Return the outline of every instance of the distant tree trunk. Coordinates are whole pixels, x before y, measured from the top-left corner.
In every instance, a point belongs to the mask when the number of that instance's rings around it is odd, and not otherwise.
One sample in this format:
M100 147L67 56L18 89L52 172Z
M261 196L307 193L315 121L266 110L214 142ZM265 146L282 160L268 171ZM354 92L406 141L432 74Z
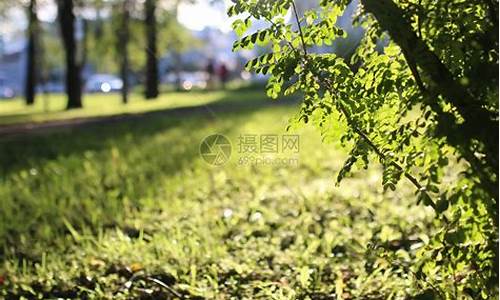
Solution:
M88 51L89 23L88 19L83 18L82 21L82 32L83 34L80 47L80 52L81 54L77 64L81 74L83 70L86 65L88 56ZM83 93L85 83L85 79L80 75L80 93Z
M37 81L41 86L41 92L43 95L43 111L48 113L49 109L49 99L50 97L47 85L49 81L50 75L49 66L47 62L46 51L46 47L43 40L41 37L42 33L43 35L43 31L39 26L37 34L39 38L36 41L36 54L37 76Z
M36 0L31 0L29 4L28 11L28 17L29 21L28 32L27 59L26 71L25 86L25 100L27 105L33 105L35 100L35 93L37 78L37 71L36 64L37 66L36 51L37 46L36 39L38 32L38 22L36 10Z
M146 53L147 57L146 68L146 74L145 95L146 99L150 99L157 98L159 93L158 88L159 83L158 80L158 71L157 48L157 33L156 10L156 0L145 0L145 16L147 43Z
M182 68L183 70L182 62L182 58L181 53L177 50L172 51L174 66L174 71L176 79L175 80L176 90L181 92L182 88ZM173 17L174 19L178 19L179 9L179 7L181 0L176 0L173 12Z
M74 4L73 0L58 0L58 16L65 53L66 73L66 91L68 99L67 105L67 109L80 108L82 107L82 91L81 68L77 61L77 44L75 34L75 17L73 9L74 8Z
M121 77L123 84L121 92L122 98L122 102L126 104L128 103L129 81L128 82L129 60L128 47L130 34L129 30L130 8L129 0L124 0L122 10L122 18L121 27L119 35L118 47L118 51L120 58L120 69Z

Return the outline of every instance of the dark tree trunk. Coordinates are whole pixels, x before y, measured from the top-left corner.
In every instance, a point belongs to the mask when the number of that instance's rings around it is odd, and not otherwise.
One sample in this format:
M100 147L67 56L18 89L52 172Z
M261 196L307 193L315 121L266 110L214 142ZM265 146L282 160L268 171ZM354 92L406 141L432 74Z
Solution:
M464 136L469 144L476 140L483 142L486 148L488 163L498 176L498 149L499 145L498 134L498 123L497 116L484 108L485 102L471 94L468 89L459 83L435 53L418 37L405 17L402 10L391 0L361 0L362 3L367 11L373 14L382 28L388 31L391 37L400 47L408 58L428 76L431 82L427 88L431 94L436 95L440 94L460 112L465 121L459 128L452 128L443 121L439 124L449 128L449 132L456 132L456 136ZM498 191L496 187L491 195L498 199ZM495 181L493 185L497 185Z
M80 69L80 74L87 62L88 52L88 40L89 22L86 18L82 18L82 38L80 47L79 52L77 49L77 53L81 53L79 58L77 58L77 65L78 65ZM84 81L82 77L81 82L81 86L83 90L83 85Z
M129 0L124 0L123 4L122 11L121 27L119 35L120 36L118 44L118 51L120 58L120 68L121 78L123 82L123 86L121 92L122 98L122 102L126 104L128 103L129 81L128 82L129 59L128 48L130 32L129 31L129 21L130 17L129 6Z
M68 99L67 105L67 109L80 108L82 107L82 91L81 68L77 61L77 44L75 36L75 17L73 9L74 5L73 0L58 0L58 16L65 53L66 73L66 91Z
M147 57L146 68L146 74L145 95L146 99L150 99L157 98L159 93L158 88L158 72L157 49L157 38L156 9L156 0L145 0L145 16L147 43L146 53Z
M28 35L27 58L26 72L25 85L25 100L27 105L33 105L35 100L35 91L37 78L36 57L36 50L37 46L36 39L38 31L38 21L36 11L36 0L31 0L29 4L28 11L29 26L28 27Z

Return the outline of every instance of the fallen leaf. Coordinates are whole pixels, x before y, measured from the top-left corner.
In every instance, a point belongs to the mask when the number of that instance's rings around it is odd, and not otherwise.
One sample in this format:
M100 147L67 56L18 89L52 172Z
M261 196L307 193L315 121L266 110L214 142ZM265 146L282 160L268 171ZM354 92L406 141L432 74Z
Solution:
M139 263L134 263L129 266L132 272L134 272L134 273L142 270L143 268L143 266Z

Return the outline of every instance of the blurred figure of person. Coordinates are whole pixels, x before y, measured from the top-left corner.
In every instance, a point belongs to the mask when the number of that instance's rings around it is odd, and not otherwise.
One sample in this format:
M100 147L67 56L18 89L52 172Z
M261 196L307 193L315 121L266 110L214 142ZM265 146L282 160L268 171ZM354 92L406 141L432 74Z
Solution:
M206 67L206 72L208 76L207 89L209 90L213 90L215 85L215 63L213 59L209 59L208 63Z
M218 75L222 86L222 90L226 88L226 84L228 80L229 75L229 71L227 67L223 62L219 67L218 71Z

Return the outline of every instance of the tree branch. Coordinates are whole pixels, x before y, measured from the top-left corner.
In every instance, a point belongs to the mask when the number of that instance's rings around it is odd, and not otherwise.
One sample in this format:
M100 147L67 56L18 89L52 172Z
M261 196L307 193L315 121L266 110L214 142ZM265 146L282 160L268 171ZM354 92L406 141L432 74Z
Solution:
M344 106L342 102L337 101L341 112L344 116L351 127L369 146L377 155L381 160L388 161L387 157L371 140L368 135L361 130L355 123L351 118L347 110ZM409 173L400 165L395 161L391 159L390 164L395 167L417 188L419 192L424 193L428 197L429 201L429 205L435 210L437 210L436 202L432 200L432 198L425 190L418 180ZM307 64L309 61L309 57L306 50L305 51L306 46L304 43L305 39L301 27L300 21L294 1L292 1L292 6L297 24L299 28L299 32L302 43L302 47L304 48L304 53L303 58ZM316 82L321 85L325 86L326 89L334 93L335 93L333 86L330 81L326 77L323 82L318 74L313 76ZM443 221L448 222L446 216L442 215Z

